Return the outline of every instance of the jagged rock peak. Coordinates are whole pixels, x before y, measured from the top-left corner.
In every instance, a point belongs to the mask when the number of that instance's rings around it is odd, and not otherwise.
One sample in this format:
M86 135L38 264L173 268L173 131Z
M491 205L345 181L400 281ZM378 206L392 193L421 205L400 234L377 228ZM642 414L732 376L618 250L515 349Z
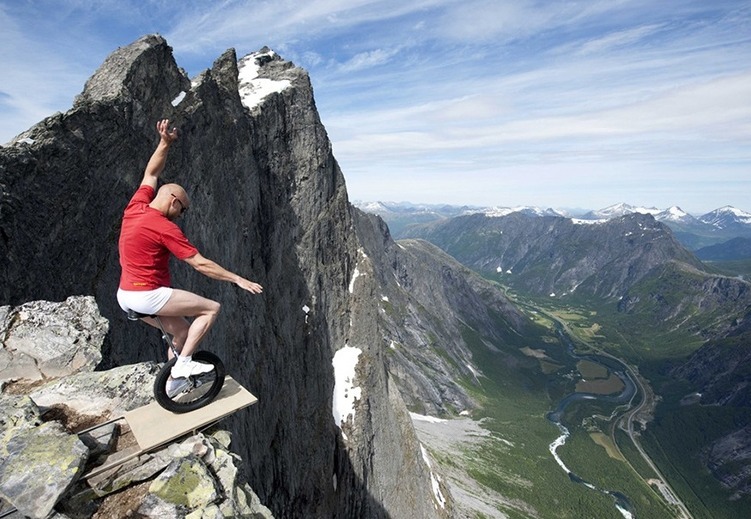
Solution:
M404 403L389 379L377 321L379 301L373 297L369 261L360 254L343 177L317 112L307 73L264 49L235 66L231 49L191 82L178 67L163 37L149 35L112 54L87 84L72 111L50 117L27 132L24 141L0 150L0 173L4 191L0 203L0 255L8 260L0 272L0 303L15 305L34 300L63 300L72 294L93 294L109 325L101 368L115 375L113 367L156 358L154 330L127 322L115 299L119 275L117 239L123 209L137 188L156 142L155 121L167 117L180 129L180 138L172 147L162 181L184 184L195 208L181 223L201 252L231 270L257 279L264 287L263 297L250 298L232 285L202 277L178 262L173 271L173 283L222 302L222 315L206 344L223 359L232 359L232 377L259 397L261 404L229 424L235 434L235 451L245 460L243 470L263 503L281 517L446 517L451 503L435 503L430 469L424 461ZM347 345L361 350L355 375L362 392L354 413L341 428L332 419L332 398L335 385L332 357ZM69 403L86 399L68 397L71 384L56 385L53 392ZM239 91L246 87L259 97L258 104L249 103ZM133 384L149 389L143 372Z
M146 101L153 98L175 97L180 90L190 90L190 82L187 76L177 65L172 54L172 49L163 37L156 35L146 35L132 43L113 52L86 83L83 92L75 99L75 106L93 102L120 99L132 101Z

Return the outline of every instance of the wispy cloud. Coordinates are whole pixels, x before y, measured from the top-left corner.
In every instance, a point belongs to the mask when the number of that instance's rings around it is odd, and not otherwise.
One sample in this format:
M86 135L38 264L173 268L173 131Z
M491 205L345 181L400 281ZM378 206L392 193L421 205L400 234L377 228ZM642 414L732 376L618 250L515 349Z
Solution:
M596 0L591 2L520 0L501 2L493 0L357 0L170 2L157 0L45 2L0 2L0 45L17 51L0 54L3 79L0 89L0 142L54 111L67 109L87 78L110 52L146 33L159 32L167 38L180 65L195 75L229 46L242 55L268 45L310 71L318 107L354 198L369 198L386 190L405 194L389 198L470 203L480 198L515 197L514 204L547 200L548 188L572 198L569 205L585 203L572 197L606 200L610 195L663 196L668 204L692 205L679 197L694 197L695 205L714 203L694 193L720 193L720 189L707 189L702 175L712 174L713 182L727 182L726 199L742 194L751 200L751 185L738 175L750 167L751 85L751 6L743 0L656 2L649 0Z
M396 48L388 50L382 49L377 49L357 54L340 66L340 71L346 73L355 72L388 63L393 57L399 54L399 49Z

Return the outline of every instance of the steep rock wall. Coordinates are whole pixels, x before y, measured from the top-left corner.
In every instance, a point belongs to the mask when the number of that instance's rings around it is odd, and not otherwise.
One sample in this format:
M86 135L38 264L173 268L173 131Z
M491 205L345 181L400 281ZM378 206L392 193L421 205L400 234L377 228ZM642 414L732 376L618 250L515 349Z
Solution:
M477 384L484 368L473 358L473 353L465 337L467 330L480 337L486 346L510 364L519 362L504 352L509 346L502 333L522 335L527 331L528 319L491 283L462 265L432 244L421 240L402 240L394 242L384 221L378 217L354 210L355 223L365 256L372 266L373 301L377 302L379 332L384 350L388 352L388 369L400 387L411 410L433 416L454 416L459 413L472 411L478 405L459 381L470 380Z
M144 167L156 143L155 121L170 117L182 134L171 150L163 180L185 185L193 205L181 224L202 253L230 269L265 285L264 295L254 297L233 286L203 278L180 263L173 266L173 283L220 301L224 310L205 344L224 358L232 375L261 399L259 404L234 416L229 422L250 483L276 517L324 516L335 517L431 517L449 513L437 504L405 408L384 367L368 284L349 286L361 257L343 179L315 107L308 74L265 50L250 59L263 79L289 82L290 86L265 97L261 103L242 103L236 54L231 49L191 82L178 67L164 38L148 35L112 54L92 77L70 111L49 117L0 150L0 254L7 259L0 273L0 304L15 304L34 299L61 300L72 294L91 294L110 323L102 368L155 358L156 332L143 324L128 324L114 298L119 276L117 241L121 212L140 181ZM346 345L361 350L355 379L362 391L341 431L332 418L333 355Z

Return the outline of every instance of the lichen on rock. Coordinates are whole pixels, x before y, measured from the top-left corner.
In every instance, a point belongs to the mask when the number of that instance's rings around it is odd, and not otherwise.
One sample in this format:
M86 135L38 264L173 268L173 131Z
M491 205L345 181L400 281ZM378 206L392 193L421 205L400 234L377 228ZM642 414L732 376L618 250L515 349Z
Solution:
M88 456L88 449L76 436L64 431L60 423L50 422L34 428L17 428L0 449L0 495L11 503L24 515L34 518L43 518L50 514L58 500L80 475Z

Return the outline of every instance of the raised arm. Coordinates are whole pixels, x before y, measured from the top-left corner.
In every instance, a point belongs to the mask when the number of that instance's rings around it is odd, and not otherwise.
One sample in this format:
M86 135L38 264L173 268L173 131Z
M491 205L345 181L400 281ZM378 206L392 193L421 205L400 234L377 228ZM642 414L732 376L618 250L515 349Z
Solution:
M255 294L260 294L264 288L260 284L253 282L242 277L225 269L215 262L197 253L197 254L184 260L187 263L200 273L214 279L231 282L248 291Z
M158 179L165 167L168 152L171 145L178 137L178 133L176 128L169 129L169 119L164 119L157 122L156 129L160 136L160 141L150 159L145 169L144 176L141 185L148 184L156 190Z

